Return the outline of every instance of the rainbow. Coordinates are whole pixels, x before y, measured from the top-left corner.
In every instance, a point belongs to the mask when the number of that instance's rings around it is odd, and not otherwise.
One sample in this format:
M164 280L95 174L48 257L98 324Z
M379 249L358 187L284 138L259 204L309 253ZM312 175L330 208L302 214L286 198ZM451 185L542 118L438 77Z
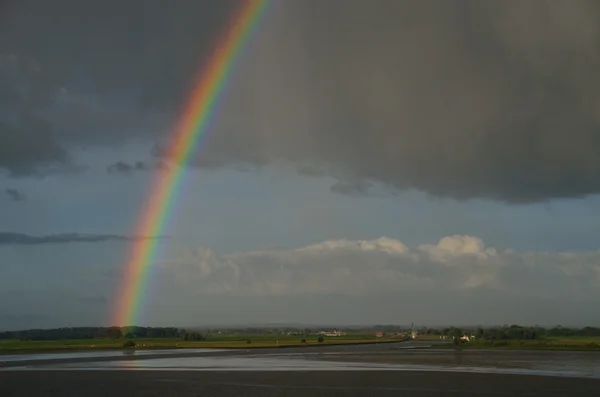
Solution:
M194 151L201 137L209 131L211 120L216 113L218 100L223 95L233 67L263 16L272 0L240 0L240 5L211 57L197 78L181 115L171 135L171 139L166 152L166 157L182 166L167 172L158 171L152 184L148 202L144 206L136 228L138 236L155 236L160 235L174 207L177 193L180 189L185 175L185 165ZM140 325L141 306L144 301L147 288L149 271L155 259L159 240L153 239L143 239L133 243L124 271L111 323L119 326Z

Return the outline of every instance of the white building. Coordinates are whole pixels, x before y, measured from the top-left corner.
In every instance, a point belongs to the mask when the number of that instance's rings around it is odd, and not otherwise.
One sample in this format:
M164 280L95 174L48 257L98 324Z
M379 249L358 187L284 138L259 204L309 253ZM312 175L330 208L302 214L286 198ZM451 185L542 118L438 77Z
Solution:
M337 337L341 336L346 335L346 333L336 329L332 329L334 330L328 331L323 330L318 333L321 335L322 335L330 337Z

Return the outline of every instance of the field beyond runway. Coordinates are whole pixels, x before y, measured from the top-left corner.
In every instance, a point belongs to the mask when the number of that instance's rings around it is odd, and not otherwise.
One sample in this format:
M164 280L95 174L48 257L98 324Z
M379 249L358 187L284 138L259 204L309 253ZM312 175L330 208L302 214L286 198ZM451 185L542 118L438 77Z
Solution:
M282 396L290 397L379 396L425 397L432 396L534 396L555 397L559 396L580 397L600 396L600 382L596 380L537 376L426 372L369 371L347 372L326 371L322 372L267 371L259 372L248 371L244 372L134 371L35 371L20 372L0 372L0 395L4 397L31 397L35 396L58 397L98 397L102 396L119 397L170 397L259 397Z

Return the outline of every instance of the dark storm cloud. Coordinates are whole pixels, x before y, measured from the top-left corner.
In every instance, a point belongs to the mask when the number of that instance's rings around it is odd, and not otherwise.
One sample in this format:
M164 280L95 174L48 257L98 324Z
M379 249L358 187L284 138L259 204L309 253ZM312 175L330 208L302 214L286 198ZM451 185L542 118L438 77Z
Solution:
M6 168L13 176L18 176L35 173L40 166L47 166L65 165L68 160L68 153L60 143L56 140L55 131L45 122L30 119L21 120L16 124L3 123L0 119L0 168Z
M0 104L5 108L0 110L0 167L17 176L30 174L39 168L71 163L70 152L79 146L121 143L125 140L141 136L151 139L168 125L161 118L178 108L183 94L189 90L190 76L196 74L203 61L212 50L219 28L229 15L235 0L180 0L174 5L161 0L99 1L60 0L49 2L42 0L10 1L2 11L0 29ZM31 119L42 125L31 126Z
M597 2L487 1L366 1L325 1L279 2L239 76L222 121L200 154L199 165L239 162L269 162L282 159L301 165L305 174L307 160L322 165L316 169L351 179L382 182L397 189L416 188L431 194L459 198L485 197L511 202L533 202L559 197L579 197L600 191L600 75L599 28L600 6Z
M34 236L18 233L4 232L0 232L0 245L29 245L54 244L84 242L97 242L120 241L133 241L153 238L155 237L139 237L104 234L83 234L75 233L57 234L42 236Z
M21 192L16 189L8 188L4 190L6 194L12 201L19 202L24 201L26 200L26 196Z
M397 189L416 188L435 195L462 198L485 197L510 202L534 202L560 197L578 197L600 192L600 50L600 3L592 1L549 2L545 1L429 0L415 1L361 0L275 1L250 52L237 68L221 112L195 161L198 166L207 167L247 164L257 165L291 163L305 170L349 179L380 182ZM134 136L163 141L202 62L206 59L236 1L182 1L175 7L159 1L97 2L29 0L13 4L0 29L0 102L34 113L52 126L52 133L41 134L44 129L25 129L13 120L0 130L0 166L15 173L51 162L66 162L71 145L121 142ZM159 149L153 153L164 160L164 151Z

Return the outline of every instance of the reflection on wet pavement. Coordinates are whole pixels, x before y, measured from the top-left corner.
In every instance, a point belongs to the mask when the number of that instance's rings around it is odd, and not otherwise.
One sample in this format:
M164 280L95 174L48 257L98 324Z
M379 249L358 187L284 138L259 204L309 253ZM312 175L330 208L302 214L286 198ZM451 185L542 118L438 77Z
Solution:
M33 360L65 359L74 358L87 358L110 357L116 357L130 354L135 355L166 354L166 355L184 351L191 354L197 353L225 351L222 349L187 349L183 350L167 349L162 350L154 349L152 350L129 350L123 351L119 350L97 351L78 351L58 353L50 353L28 354L24 353L20 354L8 354L6 355L0 354L0 362L28 361Z
M600 378L600 353L596 352L537 351L465 350L450 350L429 349L417 351L406 351L396 354L385 354L381 352L367 352L360 354L348 353L335 357L324 355L319 356L319 360L336 361L342 359L346 362L368 362L392 365L410 365L414 366L439 367L449 370L476 371L485 368L485 372L508 371L520 373L525 370L528 374L533 371L547 374L562 374L566 376L578 376L596 378Z
M179 358L170 358L145 360L118 361L62 364L31 366L30 369L50 370L59 369L105 370L126 369L161 370L278 370L323 370L357 368L371 368L380 369L390 367L386 365L355 363L341 363L323 362L297 359L275 358L239 357L195 357Z
M221 349L189 349L183 355L181 350L150 350L138 351L129 359L124 360L122 351L102 352L82 352L51 354L31 354L0 356L0 362L13 360L11 367L4 370L147 370L180 371L357 371L385 370L390 371L426 371L517 374L595 378L600 379L600 353L584 352L481 351L423 350L407 350L374 348L369 349L357 348L310 350L298 350L286 352L279 350L262 350L252 351ZM69 363L69 358L90 358ZM147 357L159 353L161 357ZM121 356L119 360L109 358Z
M374 370L399 371L427 371L493 373L580 377L600 377L583 371L552 370L516 368L481 367L467 366L462 367L458 366L423 365L411 364L387 364L315 360L279 357L275 358L249 357L190 357L188 358L167 358L147 360L116 361L60 364L17 367L22 370L149 370L172 371L220 371L224 370L235 371L357 371Z

